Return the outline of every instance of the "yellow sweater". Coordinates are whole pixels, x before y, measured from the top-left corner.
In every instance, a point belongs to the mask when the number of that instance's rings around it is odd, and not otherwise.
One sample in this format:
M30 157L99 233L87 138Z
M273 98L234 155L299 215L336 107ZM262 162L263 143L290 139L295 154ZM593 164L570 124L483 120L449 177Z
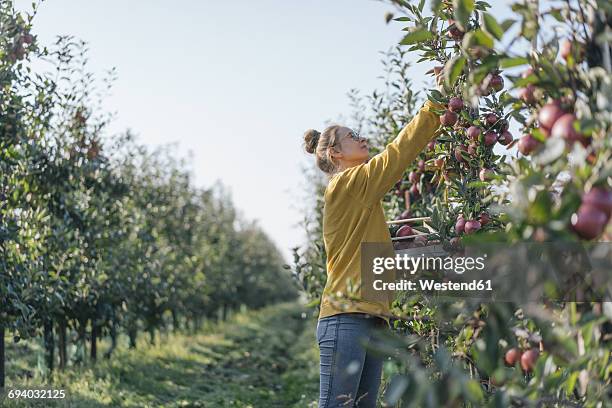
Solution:
M401 178L404 172L433 137L439 126L439 117L431 110L443 108L428 100L414 118L382 152L374 156L366 163L347 169L332 176L324 194L323 236L327 257L327 279L321 302L319 318L325 317L341 313L358 312L382 316L389 325L391 298L386 302L370 302L362 299L340 302L333 295L348 296L349 281L359 287L361 280L361 242L391 243L391 239L384 215L381 202L384 196Z

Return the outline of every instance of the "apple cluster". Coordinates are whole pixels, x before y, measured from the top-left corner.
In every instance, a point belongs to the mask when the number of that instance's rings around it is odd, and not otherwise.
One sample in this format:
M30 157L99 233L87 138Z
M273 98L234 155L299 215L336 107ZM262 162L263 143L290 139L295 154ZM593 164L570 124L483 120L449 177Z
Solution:
M510 367L514 367L519 363L521 368L524 373L531 373L535 367L537 362L540 355L540 350L537 348L530 348L524 351L518 348L513 347L507 350L504 357L504 361L506 365Z

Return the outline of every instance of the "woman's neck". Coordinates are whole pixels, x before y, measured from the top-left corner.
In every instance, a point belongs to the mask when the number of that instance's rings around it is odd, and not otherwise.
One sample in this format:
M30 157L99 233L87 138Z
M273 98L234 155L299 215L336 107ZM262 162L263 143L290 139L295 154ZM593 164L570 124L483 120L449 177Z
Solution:
M365 161L345 162L340 163L338 170L338 172L341 172L347 169L357 166L366 162L368 161L366 159Z

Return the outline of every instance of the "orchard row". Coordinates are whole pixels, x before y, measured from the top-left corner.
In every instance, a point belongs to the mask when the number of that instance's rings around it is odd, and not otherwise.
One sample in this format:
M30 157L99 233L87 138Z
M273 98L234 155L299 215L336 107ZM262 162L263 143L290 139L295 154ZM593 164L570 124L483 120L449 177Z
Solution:
M112 137L105 129L112 118L101 110L98 98L107 91L87 72L85 45L71 37L60 37L54 46L42 48L32 30L32 16L15 12L10 0L0 0L0 228L0 357L3 353L5 333L15 341L43 337L47 370L86 360L87 343L91 360L96 360L98 340L108 335L112 347L104 353L109 358L122 332L134 348L139 332L147 332L153 342L157 330L197 328L204 319L222 317L242 305L255 308L297 295L290 278L282 268L282 256L259 226L240 217L221 185L207 189L194 186L185 164L163 148L152 151L137 143L131 133ZM30 69L34 63L47 67L44 73ZM4 384L3 361L0 361L0 386ZM69 356L71 342L76 343L76 352Z

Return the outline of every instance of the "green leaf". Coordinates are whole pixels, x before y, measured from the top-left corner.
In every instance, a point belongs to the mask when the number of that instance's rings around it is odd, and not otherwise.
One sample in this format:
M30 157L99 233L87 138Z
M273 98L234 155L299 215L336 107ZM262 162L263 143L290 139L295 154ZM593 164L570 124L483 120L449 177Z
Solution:
M488 48L493 48L494 43L492 37L483 31L479 29L474 32L474 38L476 42L476 44L481 45Z
M464 37L462 43L462 47L467 50L473 46L478 45L483 46L487 48L493 48L494 41L492 37L480 29L468 32Z
M537 140L541 142L545 142L546 141L546 137L539 128L535 128L531 130L531 132L532 136Z
M482 66L475 69L471 70L469 77L471 83L480 83L490 71L490 68L486 66Z
M549 12L549 14L555 18L558 21L563 23L564 21L564 19L561 14L561 9L551 9Z
M569 377L566 382L565 386L566 396L569 397L572 395L575 387L576 381L577 381L579 372L573 372Z
M474 402L481 401L484 397L482 389L480 385L477 381L473 380L468 380L465 384L464 392L467 399Z
M515 81L514 84L515 87L522 87L527 85L530 84L538 83L540 80L536 74L531 74L524 78L520 78Z
M467 182L467 187L472 188L478 188L485 187L490 185L490 182L486 181L485 182L481 181L472 181L468 183ZM470 158L466 156L467 160L468 159ZM462 152L462 157L464 156Z
M502 29L503 32L505 32L509 30L516 21L517 20L511 19L505 19L500 25Z
M436 14L439 12L442 2L442 0L432 0L431 5L431 9L434 14Z
M521 35L526 39L530 41L535 37L537 33L539 28L537 20L535 17L523 19L521 29Z
M432 101L442 104L445 104L449 101L447 100L446 100L440 91L436 90L432 90L428 96Z
M432 39L434 34L425 28L415 28L404 37L400 43L402 45L408 45Z
M320 303L320 299L316 298L317 299L314 299L305 306L307 308L313 307L319 305Z
M514 57L512 58L502 58L500 61L500 68L510 68L527 64L528 63L528 59L524 57Z
M483 13L483 17L484 27L487 33L488 33L494 37L498 40L501 40L503 36L503 30L492 15L488 13Z
M455 21L458 27L464 32L468 31L468 24L470 15L474 9L474 0L453 0L453 4Z
M448 87L452 87L462 71L466 61L465 57L461 56L456 56L448 61L445 66L444 71L444 78L446 83Z
M404 393L409 384L409 378L403 375L394 375L392 378L384 396L384 400L387 406L394 406L399 400Z

